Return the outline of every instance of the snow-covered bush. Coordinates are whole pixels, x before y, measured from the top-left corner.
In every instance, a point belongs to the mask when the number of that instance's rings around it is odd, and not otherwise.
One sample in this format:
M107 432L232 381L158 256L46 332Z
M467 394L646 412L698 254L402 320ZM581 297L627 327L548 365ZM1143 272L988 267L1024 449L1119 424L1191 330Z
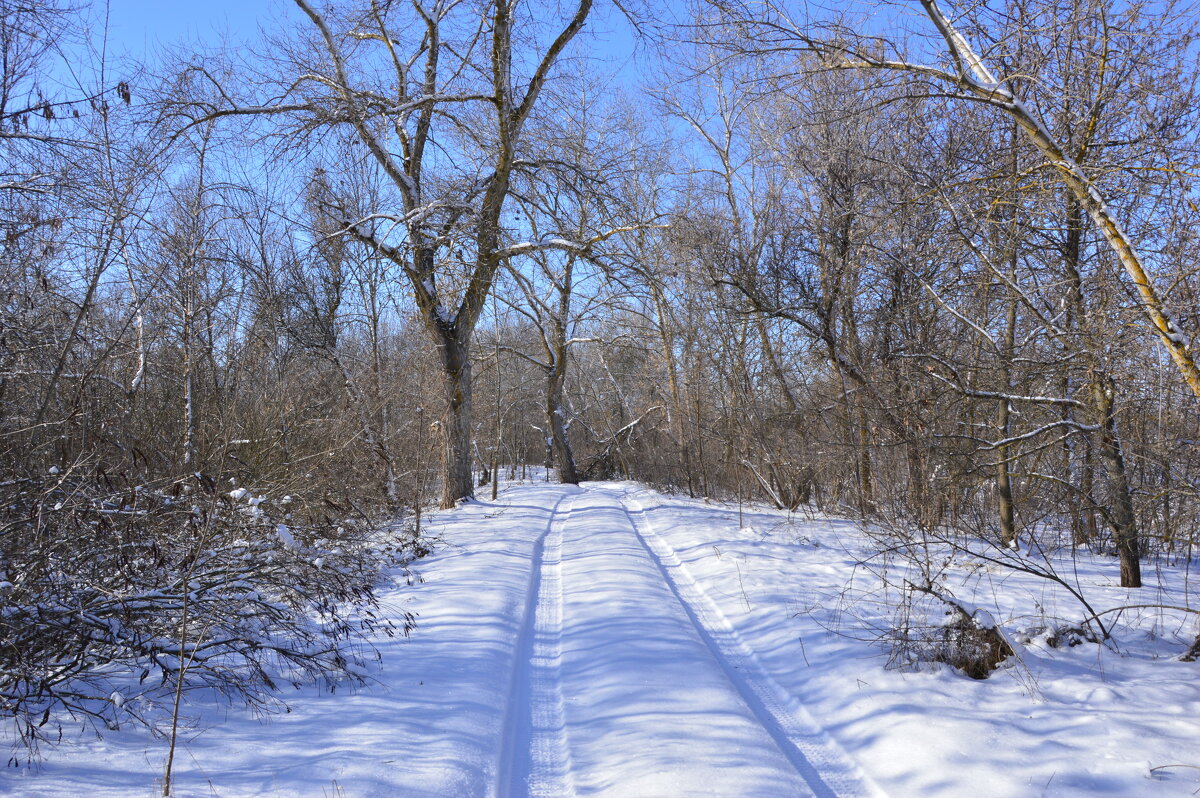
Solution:
M214 481L201 475L164 485L114 492L103 475L69 476L16 480L4 486L0 559L0 703L28 743L52 736L47 732L72 717L112 728L126 718L153 723L167 713L173 691L208 690L234 701L269 710L281 685L316 680L361 679L365 674L364 631L409 632L415 619L379 620L374 613L375 588L388 564L405 565L421 553L406 536L389 539L369 523L326 517L321 507L307 507L299 499L269 501L247 489L219 492Z
M897 620L891 642L892 663L909 666L933 662L948 664L974 679L985 679L998 667L1015 654L1014 650L988 611L974 607L956 599L940 586L910 584L906 598L897 608Z

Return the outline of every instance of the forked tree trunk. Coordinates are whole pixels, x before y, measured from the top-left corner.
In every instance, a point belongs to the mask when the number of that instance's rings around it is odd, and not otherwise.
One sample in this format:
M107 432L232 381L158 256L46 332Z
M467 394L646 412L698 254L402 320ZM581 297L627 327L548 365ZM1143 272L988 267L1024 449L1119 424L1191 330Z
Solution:
M565 484L579 484L579 476L564 417L563 396L569 358L568 327L571 311L575 256L571 255L566 260L559 284L557 315L550 320L553 336L548 348L549 367L547 371L546 398L547 429L554 458L559 468L559 482Z
M409 109L393 120L404 153L397 153L374 122L378 93L358 90L347 69L356 50L345 50L322 14L307 0L294 0L319 32L330 70L322 79L341 115L321 118L319 124L348 124L369 155L398 190L404 210L403 220L376 228L349 212L343 213L343 232L395 263L409 276L417 305L437 347L441 364L446 411L443 423L443 481L440 505L445 509L474 494L471 476L471 394L470 339L505 255L500 254L502 235L500 220L508 196L521 133L558 57L583 27L592 7L592 0L581 0L569 20L539 58L533 57L533 71L520 94L516 92L513 65L514 4L492 0L477 6L480 24L490 29L488 66L471 62L463 54L460 68L490 79L492 91L486 103L494 113L496 140L476 165L489 177L460 198L449 194L431 203L423 193L422 175L434 120L447 101L457 103L461 98L444 94L445 76L439 72L439 58L458 56L453 47L441 41L441 26L449 12L449 6L433 14L417 8L425 29L418 50L405 67L380 19L382 36L371 37L383 43L400 74L398 106ZM475 264L470 265L457 309L446 308L436 286L445 233L457 228L449 223L439 235L428 210L439 205L452 208L454 220L474 219ZM399 223L407 227L408 241L404 247L391 246L386 240ZM413 103L407 92L419 82L422 102ZM529 52L520 53L521 66L529 65ZM423 56L424 65L413 69Z

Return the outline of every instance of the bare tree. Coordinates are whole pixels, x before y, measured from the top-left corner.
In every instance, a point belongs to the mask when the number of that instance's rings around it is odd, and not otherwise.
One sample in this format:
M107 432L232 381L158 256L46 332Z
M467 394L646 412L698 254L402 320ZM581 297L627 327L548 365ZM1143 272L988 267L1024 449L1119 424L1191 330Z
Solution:
M545 165L537 172L520 178L517 191L522 218L535 240L597 241L620 227L622 215L637 216L617 195L637 159L634 150L638 142L629 120L603 101L603 95L594 81L582 74L564 80L546 100L554 112L533 132L539 142L539 160ZM560 481L575 485L580 477L569 433L570 421L564 397L571 351L578 344L601 341L580 331L588 320L612 311L621 289L618 282L606 280L600 253L580 248L546 248L512 260L508 272L524 301L512 306L527 317L538 333L541 351L536 355L520 352L545 373L545 432L554 461L558 464Z
M400 4L374 2L364 13L323 12L305 0L295 1L311 25L315 40L280 45L272 66L283 74L278 100L192 107L195 118L271 115L291 118L298 133L332 129L345 132L389 182L392 193L382 206L353 209L334 193L324 199L341 219L342 233L395 263L408 277L417 306L442 362L445 407L442 505L447 506L473 494L471 474L471 338L498 270L509 256L548 247L583 248L578 242L524 242L513 245L502 219L515 172L530 166L523 158L523 132L558 59L581 30L591 10L591 0L576 3L561 26L547 33L539 6L495 1L477 7L443 2ZM216 85L223 81L196 67Z
M1005 113L1014 121L1059 177L1102 234L1131 280L1145 318L1194 394L1200 399L1200 375L1190 341L1174 321L1146 264L1111 206L1103 189L1075 152L1071 152L1062 139L1055 136L1040 114L1013 89L1013 77L996 74L959 29L953 19L933 0L921 0L921 5L942 40L944 64L924 63L903 57L901 44L881 39L866 40L837 24L798 22L783 5L770 0L759 7L714 0L710 3L742 31L730 46L743 53L777 54L781 52L815 53L825 68L882 70L909 74L935 85L928 91L947 98L982 103ZM1097 7L1096 13L1108 16L1104 7Z

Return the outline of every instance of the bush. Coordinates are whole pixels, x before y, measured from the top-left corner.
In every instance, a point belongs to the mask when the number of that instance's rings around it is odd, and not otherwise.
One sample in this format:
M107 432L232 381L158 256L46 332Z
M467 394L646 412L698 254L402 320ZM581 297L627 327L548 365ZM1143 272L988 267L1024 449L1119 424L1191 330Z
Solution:
M956 668L973 679L985 679L1002 663L1015 653L987 611L969 606L955 599L943 590L930 585L910 584L908 594L898 610L900 619L893 631L892 641L892 663L910 666L930 662L940 662Z
M215 480L199 474L166 484L116 491L103 474L11 479L0 487L0 703L31 746L67 718L83 717L102 727L115 728L124 718L147 722L181 682L183 691L205 690L260 709L271 709L281 683L364 678L367 632L409 633L415 621L410 614L393 621L376 618L376 588L389 566L405 567L423 552L411 537L388 538L364 519L332 519L323 508L263 491L269 500L248 490L218 491Z

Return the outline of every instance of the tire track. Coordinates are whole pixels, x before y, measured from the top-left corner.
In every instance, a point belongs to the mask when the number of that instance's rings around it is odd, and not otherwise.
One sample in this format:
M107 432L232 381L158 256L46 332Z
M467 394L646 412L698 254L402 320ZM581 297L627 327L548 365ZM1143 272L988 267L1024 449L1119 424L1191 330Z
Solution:
M566 509L552 523L544 551L542 581L535 617L529 676L531 697L530 709L532 724L529 752L528 792L531 798L569 798L575 795L565 728L565 711L560 672L562 649L563 594L562 577L562 554L564 529L570 519L576 496L567 501Z
M564 703L559 676L563 601L561 570L564 529L578 495L577 491L564 494L555 502L546 528L534 545L530 581L526 594L525 611L517 646L504 727L496 793L499 798L570 798L575 795L565 732Z
M753 651L740 637L728 619L694 579L673 548L655 532L644 507L624 493L602 490L619 502L642 546L661 572L665 582L689 618L696 631L741 697L814 793L822 798L880 797L886 795L865 774L854 760L826 733L795 696L785 690L765 669Z

